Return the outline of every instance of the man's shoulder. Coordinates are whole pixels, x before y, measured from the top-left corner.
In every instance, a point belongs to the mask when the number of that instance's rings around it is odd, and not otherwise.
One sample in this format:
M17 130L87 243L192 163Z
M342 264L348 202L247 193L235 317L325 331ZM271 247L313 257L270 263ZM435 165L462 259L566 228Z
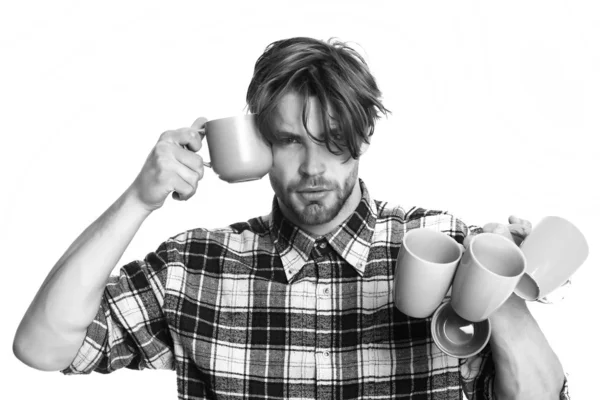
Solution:
M402 230L417 228L428 228L446 232L458 236L466 236L473 227L467 225L461 218L446 210L416 206L406 207L382 201L374 200L377 210L378 222L382 223L398 223L403 225Z
M403 220L406 214L405 208L397 204L395 204L385 201L377 200L373 200L372 204L374 204L374 211L376 215L378 220L395 219L399 220Z
M440 209L433 209L424 207L414 206L408 207L379 200L374 200L377 215L379 219L384 218L394 218L403 222L407 222L435 218L457 218L456 216L448 211Z
M201 227L188 230L171 237L166 241L175 245L185 245L193 242L220 245L224 247L232 247L234 249L240 246L235 243L241 243L256 239L265 238L269 238L270 226L270 215L252 218L242 222L238 222L219 228L203 228Z

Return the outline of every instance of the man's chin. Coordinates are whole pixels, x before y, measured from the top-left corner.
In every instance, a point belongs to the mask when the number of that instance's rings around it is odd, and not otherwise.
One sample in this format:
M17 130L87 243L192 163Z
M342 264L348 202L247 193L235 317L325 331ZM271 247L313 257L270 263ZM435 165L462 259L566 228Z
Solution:
M310 225L317 225L322 224L327 222L328 217L327 208L322 205L317 203L306 205L303 210L297 214L300 220L303 224Z
M329 222L334 219L337 214L336 210L334 210L332 206L328 207L327 205L320 202L314 202L298 207L294 207L294 213L299 222L305 225L311 225L311 226L324 224Z

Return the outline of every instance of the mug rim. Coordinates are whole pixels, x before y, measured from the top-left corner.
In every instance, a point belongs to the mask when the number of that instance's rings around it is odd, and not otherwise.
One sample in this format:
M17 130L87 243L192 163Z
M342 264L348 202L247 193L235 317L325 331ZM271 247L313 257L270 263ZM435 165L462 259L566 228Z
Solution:
M432 316L431 323L431 331L432 337L437 347L443 352L451 357L460 358L469 358L481 352L490 341L492 329L492 324L490 319L488 318L478 322L468 321L474 324L480 324L485 327L486 332L484 342L483 340L479 347L469 352L462 353L454 352L447 346L445 346L443 341L438 335L437 327L439 323L440 315L448 309L453 310L450 302L443 302L436 310ZM455 311L452 311L461 318Z
M509 239L504 236L494 233L489 232L486 232L475 235L471 241L467 250L475 262L476 266L481 269L493 275L501 278L505 278L509 279L521 276L526 272L527 268L527 261L525 256L522 250L513 241ZM497 238L506 242L511 247L515 250L522 262L521 267L519 272L515 274L506 275L497 273L486 267L484 265L476 256L474 252L473 247L476 243L481 237L492 237Z
M464 252L462 247L455 239L448 235L442 232L435 230L431 228L423 227L421 228L415 228L407 231L404 235L402 241L402 247L412 256L422 262L431 264L450 265L459 261L462 257ZM427 231L429 233L434 233L436 236L441 238L442 236L446 239L441 239L450 242L458 249L458 254L456 258L450 261L446 262L437 262L426 259L414 253L406 244L406 240L408 236L413 236L419 232Z
M225 120L248 119L252 118L253 120L257 114L253 113L248 113L246 114L241 114L230 116L213 119L206 121L205 125L206 125L212 122L217 122Z

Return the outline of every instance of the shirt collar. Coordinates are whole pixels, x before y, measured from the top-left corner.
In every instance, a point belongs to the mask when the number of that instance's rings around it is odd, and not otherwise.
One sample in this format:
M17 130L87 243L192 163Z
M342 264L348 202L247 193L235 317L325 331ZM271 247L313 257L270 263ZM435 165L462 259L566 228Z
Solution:
M373 236L377 216L375 203L370 197L364 182L359 179L360 188L362 193L361 200L352 214L337 228L323 237L340 256L362 276L364 272ZM309 260L311 252L317 238L297 227L285 218L278 204L277 197L274 196L270 221L270 235L276 249L279 253L288 282L290 282Z

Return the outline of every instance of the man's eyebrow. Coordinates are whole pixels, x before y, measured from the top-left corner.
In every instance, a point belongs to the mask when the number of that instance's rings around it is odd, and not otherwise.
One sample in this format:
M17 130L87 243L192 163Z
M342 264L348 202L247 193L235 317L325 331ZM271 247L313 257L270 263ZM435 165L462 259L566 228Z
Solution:
M274 131L275 136L299 137L303 135L291 131L281 130L282 129L278 129ZM340 132L339 128L336 126L329 128L330 133L336 135L334 134L339 134ZM320 136L326 132L320 132L320 135L316 135L317 137Z
M299 137L303 136L299 134L294 132L282 130L277 130L274 132L275 136L280 137L280 136L285 137Z

